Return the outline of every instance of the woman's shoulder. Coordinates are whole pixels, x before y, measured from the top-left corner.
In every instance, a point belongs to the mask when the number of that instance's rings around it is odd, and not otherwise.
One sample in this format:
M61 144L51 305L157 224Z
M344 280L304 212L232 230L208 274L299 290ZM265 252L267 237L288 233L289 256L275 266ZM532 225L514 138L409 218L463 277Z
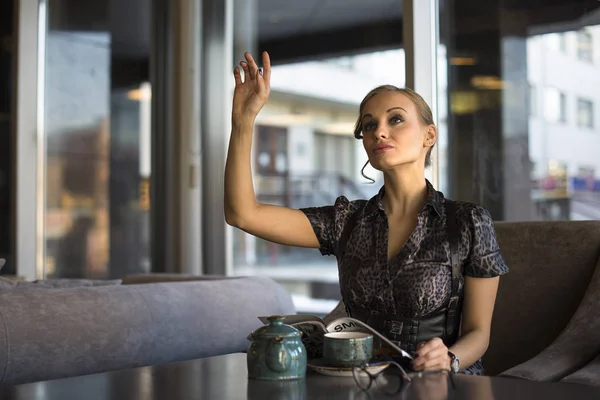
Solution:
M470 202L462 201L453 201L456 205L456 218L461 221L471 223L477 225L492 225L493 221L492 217L490 213L486 208L479 204Z
M363 214L368 201L363 199L354 200L350 200L345 196L339 196L334 200L333 204L322 206L315 206L299 209L310 217L314 218L318 216L320 218L332 218L336 220L345 220L356 213L358 217Z
M345 196L340 196L336 198L333 206L336 211L340 213L349 215L357 213L362 214L365 208L368 204L370 200L360 199L350 200Z

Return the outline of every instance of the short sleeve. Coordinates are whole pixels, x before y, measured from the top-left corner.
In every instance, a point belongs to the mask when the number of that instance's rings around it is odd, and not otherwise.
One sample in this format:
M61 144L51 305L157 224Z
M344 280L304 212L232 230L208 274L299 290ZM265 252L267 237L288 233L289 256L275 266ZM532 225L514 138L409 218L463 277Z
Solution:
M501 254L497 240L492 218L488 211L484 208L479 206L474 206L471 212L470 231L471 241L471 246L468 258L464 267L464 271L467 276L479 278L490 278L502 275L508 272L508 268Z
M334 205L328 206L304 208L300 209L308 218L320 245L319 249L322 255L336 255L336 251L341 233L341 228L346 220L350 210L350 202L346 197L341 196L336 199Z

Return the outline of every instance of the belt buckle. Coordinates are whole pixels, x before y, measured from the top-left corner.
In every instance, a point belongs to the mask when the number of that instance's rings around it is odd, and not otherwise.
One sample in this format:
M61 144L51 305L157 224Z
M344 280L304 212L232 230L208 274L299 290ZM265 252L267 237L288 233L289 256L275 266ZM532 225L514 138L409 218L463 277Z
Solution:
M450 298L448 305L448 307L447 307L450 313L454 314L458 305L459 301L459 297L458 296L454 296Z
M403 326L403 322L391 320L386 321L388 322L386 323L390 325L388 332L391 334L400 336L402 334Z

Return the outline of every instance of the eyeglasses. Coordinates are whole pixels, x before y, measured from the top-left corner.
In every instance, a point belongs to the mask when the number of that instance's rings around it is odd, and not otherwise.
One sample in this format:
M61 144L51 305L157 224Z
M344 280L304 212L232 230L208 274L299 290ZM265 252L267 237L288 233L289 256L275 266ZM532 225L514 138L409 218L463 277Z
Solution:
M455 390L455 383L452 374L446 370L436 370L407 373L401 365L396 362L390 361L382 361L384 362L369 363L362 366L357 366L353 368L353 377L356 383L361 389L365 391L369 390L374 382L380 390L390 395L396 394L400 392L413 381L414 378L422 378L428 376L446 374L449 380L451 389ZM371 373L367 368L387 364L397 370L393 373L384 373L389 367L377 373Z

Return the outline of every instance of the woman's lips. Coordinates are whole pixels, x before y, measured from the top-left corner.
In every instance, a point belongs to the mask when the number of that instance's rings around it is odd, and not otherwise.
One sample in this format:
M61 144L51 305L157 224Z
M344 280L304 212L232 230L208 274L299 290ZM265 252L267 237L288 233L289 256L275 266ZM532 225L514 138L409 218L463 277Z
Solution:
M394 149L392 148L394 147L386 145L384 146L379 146L374 148L373 153L376 154L380 154Z

